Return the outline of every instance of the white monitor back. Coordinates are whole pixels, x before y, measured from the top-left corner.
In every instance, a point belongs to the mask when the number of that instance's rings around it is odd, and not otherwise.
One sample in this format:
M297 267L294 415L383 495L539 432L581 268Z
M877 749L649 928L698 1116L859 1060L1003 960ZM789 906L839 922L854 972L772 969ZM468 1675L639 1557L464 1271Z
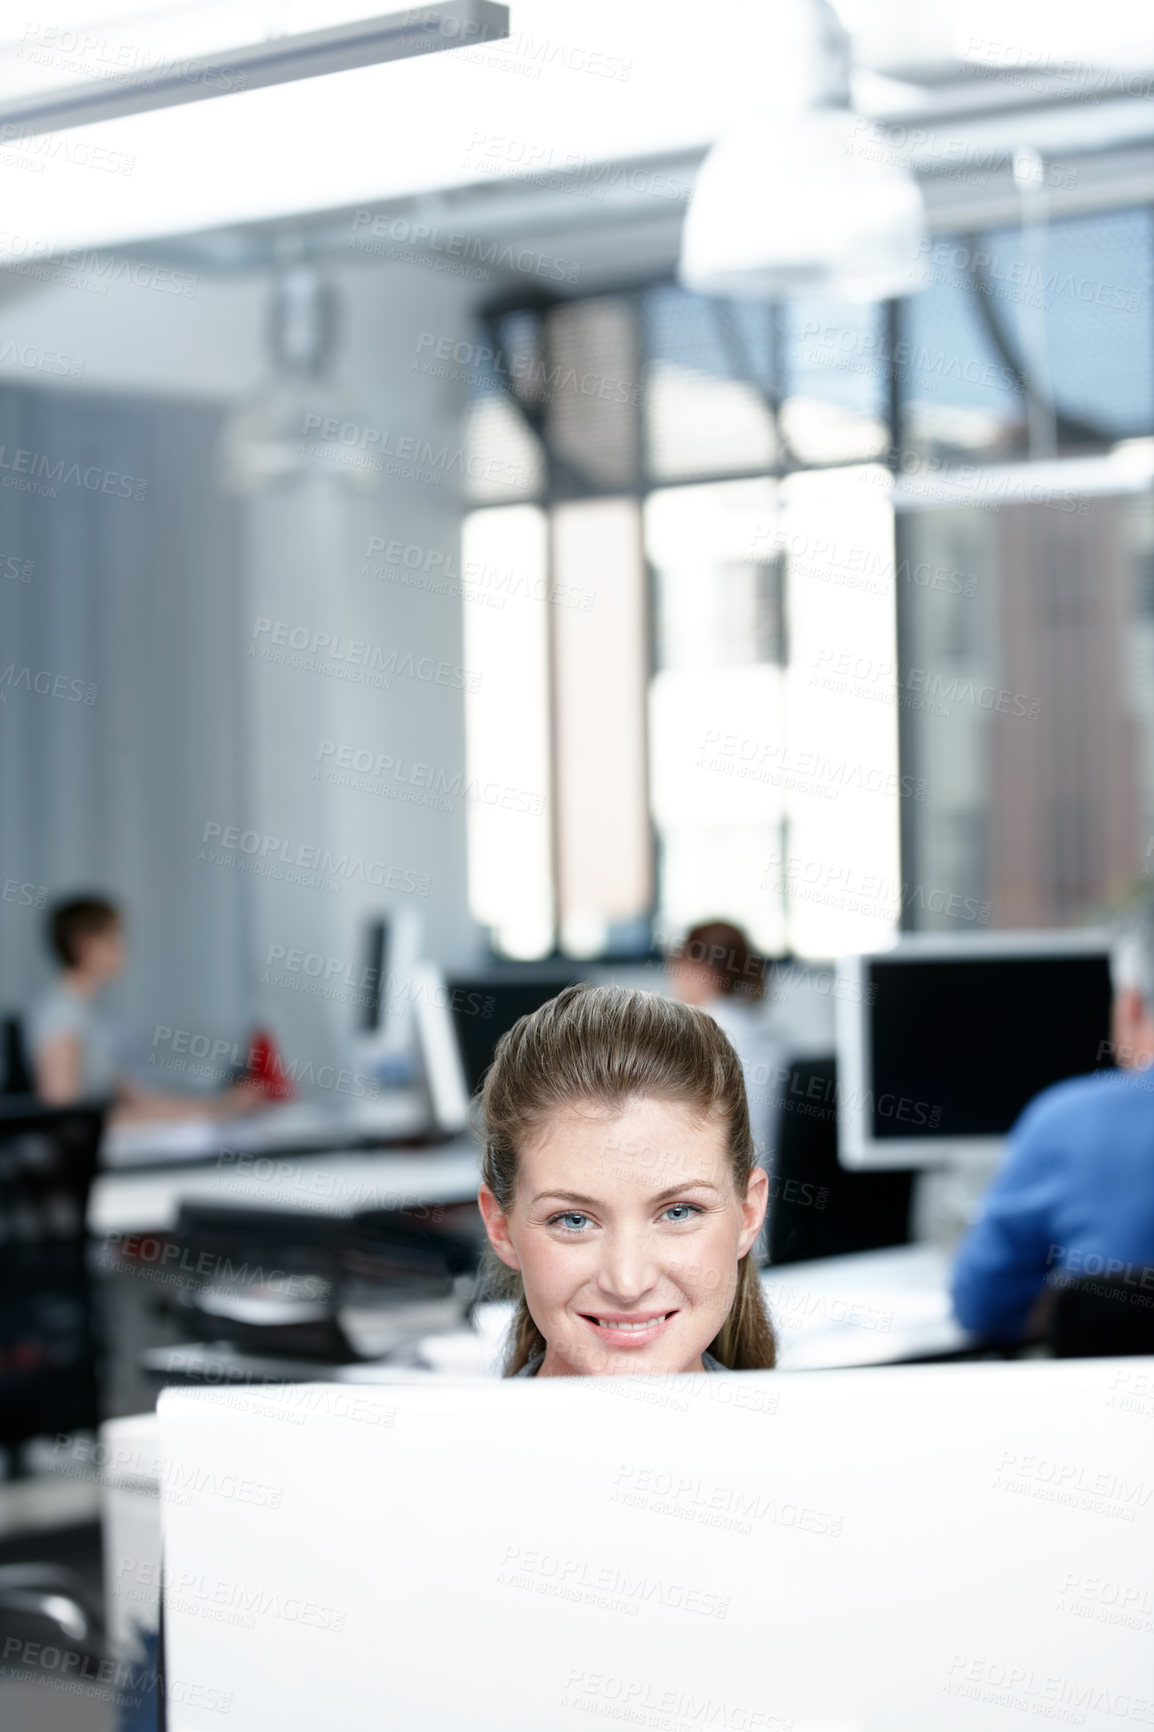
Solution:
M368 1010L358 1012L354 1048L358 1065L371 1074L412 1052L414 975L419 965L423 938L420 916L417 911L398 902L366 927L366 937L372 944L380 928L381 950L367 958L361 980L361 994L372 1001Z
M417 1044L433 1130L445 1135L458 1135L467 1128L470 1100L467 1079L450 1007L449 990L440 969L430 964L419 964L413 973Z
M184 1732L230 1723L249 1732L301 1732L368 1725L427 1732L583 1732L602 1720L682 1732L708 1727L813 1732L999 1732L1037 1716L1107 1730L1153 1694L1147 1639L1154 1597L1154 1479L1149 1458L1154 1360L962 1365L845 1372L450 1384L166 1393L161 1397L169 1729Z

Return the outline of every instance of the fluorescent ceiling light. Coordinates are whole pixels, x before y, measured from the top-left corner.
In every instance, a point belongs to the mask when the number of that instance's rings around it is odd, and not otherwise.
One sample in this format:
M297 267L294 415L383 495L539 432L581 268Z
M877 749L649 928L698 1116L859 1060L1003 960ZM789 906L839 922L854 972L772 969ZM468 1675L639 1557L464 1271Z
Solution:
M1112 67L1132 75L1154 67L1154 34L1149 7L1136 0L1102 0L1090 7L1082 0L836 0L838 12L853 37L858 64L885 72L938 79L952 70L960 79L979 65L1012 73L1076 80L1096 68Z
M106 246L338 208L369 207L475 183L509 182L532 171L555 178L579 169L704 148L717 135L745 79L753 95L753 67L733 64L733 46L747 30L748 0L719 0L709 38L716 50L703 57L696 0L670 0L656 28L648 6L626 7L618 0L516 0L508 41L328 76L23 140L0 137L0 169L6 190L0 220L0 258L26 258L31 251ZM158 11L147 34L149 52L210 52L212 37L191 27L183 9ZM292 16L302 27L349 15L357 0L297 0ZM680 211L688 189L654 176L653 213ZM72 26L78 0L43 1L46 19ZM20 39L33 0L22 0L19 15L6 14L6 28ZM575 216L596 216L598 187L571 205ZM103 41L117 34L85 16ZM17 87L0 64L0 91ZM101 62L90 53L90 76ZM67 68L49 68L59 82ZM133 42L147 33L133 25Z
M92 81L44 88L0 98L0 134L22 138L59 130L427 54L495 41L508 36L508 8L491 0L439 0L433 3L293 35L279 35L204 52L172 53L159 44L134 43L130 35L50 27L26 34L24 59L32 66L55 62L67 68L69 51L78 56L75 69Z
M1075 514L1079 499L1147 492L1154 480L1154 440L1142 438L1120 442L1110 452L1079 457L1038 459L1006 464L979 464L958 459L914 459L895 479L891 498L896 511L922 511L970 506L992 510L1004 505L1037 504L1050 506L1065 514Z
M1090 7L1082 0L950 0L949 8L954 49L959 58L1019 72L1076 72L1082 68L1114 66L1134 73L1154 66L1154 30L1149 7L1132 0L1098 0Z

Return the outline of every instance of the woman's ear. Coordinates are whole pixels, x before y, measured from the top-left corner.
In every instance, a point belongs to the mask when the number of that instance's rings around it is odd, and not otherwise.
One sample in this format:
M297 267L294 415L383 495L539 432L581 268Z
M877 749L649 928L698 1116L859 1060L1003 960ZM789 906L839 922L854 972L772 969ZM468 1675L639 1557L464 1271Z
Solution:
M520 1261L509 1234L507 1217L500 1207L494 1194L487 1184L481 1184L478 1195L478 1203L490 1244L500 1260L512 1269L520 1270Z
M768 1206L769 1188L768 1174L763 1167L755 1166L750 1175L745 1198L742 1205L743 1225L738 1244L738 1259L744 1257L752 1247L764 1222Z

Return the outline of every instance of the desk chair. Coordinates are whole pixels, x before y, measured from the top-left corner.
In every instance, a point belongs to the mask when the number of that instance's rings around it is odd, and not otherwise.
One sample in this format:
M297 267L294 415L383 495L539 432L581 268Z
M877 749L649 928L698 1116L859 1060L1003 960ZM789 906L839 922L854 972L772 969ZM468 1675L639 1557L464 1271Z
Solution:
M1104 1357L1154 1355L1154 1288L1143 1288L1121 1282L1115 1277L1084 1277L1055 1285L1045 1340L1055 1358Z
M328 1365L355 1362L362 1358L341 1324L344 1305L449 1298L459 1292L462 1310L472 1295L479 1248L462 1235L431 1226L398 1210L366 1210L349 1217L295 1210L187 1203L181 1206L174 1238L177 1255L165 1264L178 1278L171 1289L182 1325L196 1342L225 1342L244 1353Z
M831 1057L795 1058L778 1106L778 1123L775 1152L770 1173L770 1198L767 1243L769 1265L779 1265L909 1243L914 1174L908 1170L849 1172L838 1163L836 1060Z
M23 1465L23 1448L33 1437L96 1429L101 1417L99 1395L99 1343L90 1277L87 1220L88 1195L95 1175L104 1118L103 1104L47 1107L26 1096L0 1100L0 1446L9 1450L17 1474ZM45 1635L97 1656L103 1650L99 1615L78 1577L58 1566L32 1561L0 1565L0 1636L43 1640Z
M21 1018L15 1014L0 1019L0 1093L7 1095L33 1095L35 1090L33 1077L27 1054L27 1047Z

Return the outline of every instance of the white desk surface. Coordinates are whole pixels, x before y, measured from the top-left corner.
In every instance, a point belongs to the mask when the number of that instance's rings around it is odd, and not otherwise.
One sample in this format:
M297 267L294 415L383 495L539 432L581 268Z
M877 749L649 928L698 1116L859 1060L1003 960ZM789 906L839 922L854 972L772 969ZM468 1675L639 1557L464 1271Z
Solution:
M109 1169L210 1158L226 1151L266 1154L291 1153L307 1148L335 1149L360 1147L375 1134L413 1134L421 1129L428 1110L412 1093L365 1100L341 1097L325 1100L297 1100L263 1106L251 1113L228 1119L205 1116L117 1126L106 1131L101 1152L103 1165Z
M778 1335L780 1368L794 1370L828 1369L893 1363L963 1349L974 1341L953 1317L949 1293L951 1258L935 1245L917 1244L787 1265L762 1271L763 1288Z
M104 1172L94 1182L89 1209L89 1227L95 1235L165 1231L174 1227L182 1201L227 1203L348 1214L371 1208L410 1208L425 1204L465 1201L475 1197L479 1180L479 1150L472 1138L466 1137L439 1146L366 1152L270 1156L235 1152L211 1166L174 1166L161 1170Z

